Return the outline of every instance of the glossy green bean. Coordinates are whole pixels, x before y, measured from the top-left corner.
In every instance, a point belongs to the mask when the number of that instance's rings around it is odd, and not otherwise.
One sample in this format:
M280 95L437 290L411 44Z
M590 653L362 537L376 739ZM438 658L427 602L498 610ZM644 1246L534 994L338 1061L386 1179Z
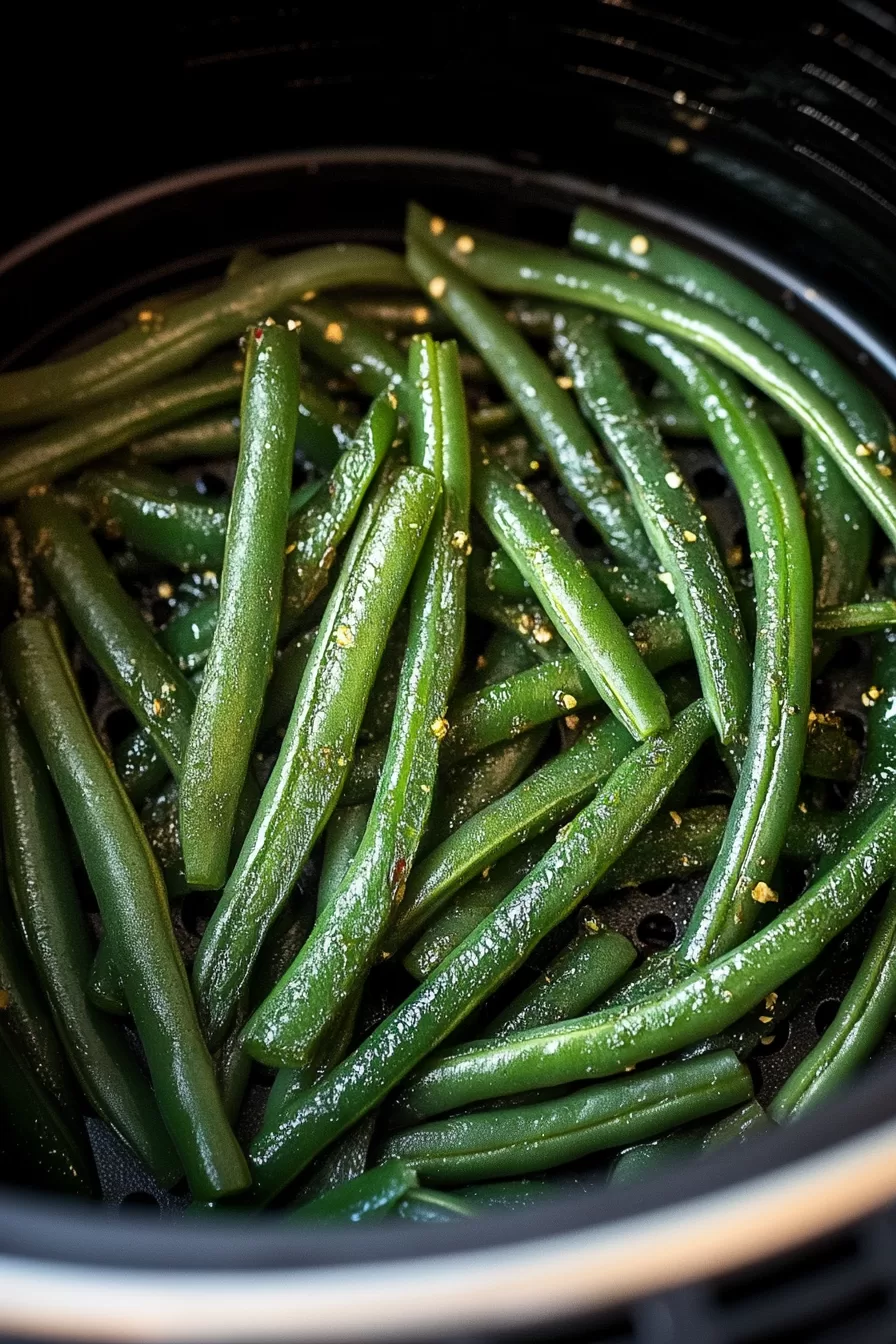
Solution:
M642 418L635 398L596 315L584 312L556 322L555 342L563 357L584 413L605 444L620 473L683 616L692 645L703 690L721 741L740 749L745 738L750 699L750 661L739 609L704 513L652 424Z
M320 913L328 905L340 888L349 870L365 832L370 814L370 808L366 803L338 809L332 815L325 833L325 845L318 889L317 905Z
M873 419L883 432L870 438L856 433L857 418L852 414L853 425L808 376L752 329L699 300L672 292L667 285L630 275L613 267L572 257L548 247L535 247L448 224L430 243L462 269L494 290L530 294L601 310L689 342L747 379L791 413L803 429L817 437L892 541L896 539L896 479L892 478L893 455L885 419L877 407ZM455 247L461 234L472 239L474 248L465 254ZM419 212L417 228L427 227L426 212ZM871 428L867 415L861 422Z
M741 1143L761 1133L774 1129L774 1123L768 1111L757 1101L753 1100L719 1120L708 1129L702 1137L701 1147L702 1151L711 1151L726 1144Z
M749 1100L753 1090L749 1071L732 1052L724 1051L685 1063L675 1062L611 1082L605 1081L557 1099L500 1110L489 1110L433 1122L390 1136L381 1149L383 1159L399 1158L412 1164L423 1178L448 1183L523 1175L573 1161L600 1150L646 1139L669 1129Z
M165 485L128 467L84 474L78 487L91 507L92 523L101 525L109 536L120 537L141 552L184 569L207 568L218 569L223 559L229 499L210 501L193 490L180 486L172 479Z
M182 1169L147 1080L122 1031L89 1003L86 992L94 952L75 888L49 777L32 733L4 687L0 686L0 793L11 893L37 970L60 1031L62 1043L81 1086L94 1110L124 1139L162 1185L171 1185ZM57 1039L50 1025L44 1048Z
M410 1192L395 1206L395 1215L404 1220L420 1223L437 1224L454 1222L460 1219L477 1216L479 1211L472 1203L462 1198L442 1191L421 1188Z
M607 992L631 968L638 954L629 939L600 925L592 913L583 917L579 933L550 963L543 973L482 1029L483 1036L504 1037L514 1032L548 1025L581 1015Z
M701 1149L701 1137L691 1126L626 1148L614 1160L608 1179L611 1185L628 1184L651 1178L660 1169L697 1155Z
M549 732L548 727L540 727L507 742L497 744L476 756L468 763L463 763L446 772L444 780L445 792L437 797L438 806L433 809L425 838L425 852L429 853L472 817L509 792L527 774L543 748Z
M221 900L204 933L194 965L194 984L201 1013L213 1044L219 1044L229 1026L264 935L285 900L297 874L337 802L347 774L364 708L389 629L407 587L434 510L438 486L431 473L408 467L399 473L390 489L359 522L312 651L282 747L250 831Z
M574 908L585 893L654 814L666 792L712 731L704 703L698 702L678 716L669 730L634 748L591 803L567 827L532 873L452 956L358 1047L349 1058L282 1114L277 1124L262 1130L251 1148L256 1198L265 1203L296 1176L319 1151L384 1098L411 1069L441 1042L526 959L542 937Z
M429 812L438 763L439 745L447 730L446 709L461 658L463 644L465 571L470 505L470 453L462 386L454 344L436 347L430 338L414 338L410 355L407 401L411 423L412 461L430 471L441 481L441 496L410 592L410 628L387 756L362 840L340 887L322 913L300 956L249 1021L243 1037L247 1049L262 1062L295 1066L306 1064L334 1020L359 988L381 946L386 927L404 891ZM345 928L353 930L350 941L338 937Z
M871 392L801 324L788 315L780 304L771 302L715 264L659 237L640 235L636 249L631 246L634 236L630 225L591 207L583 207L576 213L570 235L571 246L589 255L601 257L647 276L708 305L747 328L792 364L837 406L859 440L886 447L890 427L885 413Z
M798 1117L836 1092L859 1070L880 1043L896 1009L896 891L891 889L862 963L833 1020L816 1045L800 1063L768 1106L771 1119L779 1123Z
M641 413L652 422L661 434L668 438L705 438L705 429L700 419L688 403L674 396L662 397L640 398ZM763 399L758 409L774 433L782 437L796 437L799 433L799 425L786 411L774 402Z
M634 736L643 739L669 724L668 712L661 692L608 601L583 564L554 528L548 515L525 485L516 481L504 468L485 459L473 463L473 497L478 510L501 545L510 555L543 604L557 630L609 707Z
M606 462L569 394L559 387L549 369L494 305L479 292L448 259L432 250L428 218L423 219L411 208L406 239L408 265L421 286L433 296L459 329L488 362L508 397L517 405L535 437L545 444L557 472L579 509L598 531L617 559L647 570L654 569L654 556L636 514L615 473Z
M541 1202L555 1194L563 1194L563 1185L552 1186L549 1182L535 1179L522 1179L509 1181L495 1181L461 1187L455 1195L482 1209L507 1210L530 1207Z
M807 527L813 563L816 608L836 607L858 601L863 593L871 551L872 525L867 510L841 472L811 435L805 435L803 461Z
M619 616L629 619L639 616L650 616L672 607L673 599L667 586L644 572L628 566L611 565L602 560L585 562L589 572ZM486 577L490 585L503 596L522 601L532 592L530 586L505 552L499 550L491 554Z
M812 632L812 573L805 523L790 469L776 440L752 408L740 382L699 350L691 350L666 336L623 320L613 330L625 349L645 360L697 407L740 497L744 509L754 567L758 632L754 656L753 689L748 737L724 844L683 936L678 953L683 964L702 964L741 941L755 926L761 910L760 902L780 853L786 827L795 806L806 739L811 678Z
M238 801L246 776L272 668L279 622L299 381L299 341L297 331L274 324L250 328L245 337L245 375L241 407L241 446L228 521L217 622L184 753L180 792L180 825L185 874L189 884L213 890L224 885Z
M138 389L191 365L215 347L238 336L250 323L259 321L307 291L361 284L376 284L403 287L408 283L405 267L397 256L376 248L338 244L312 249L274 260L246 274L227 281L211 293L171 307L159 323L143 324L73 357L49 365L0 375L0 424L9 425L29 424Z
M126 1016L129 1010L123 983L115 961L112 946L104 937L100 942L92 962L87 984L87 995L91 1003L105 1013L117 1016Z
M93 538L72 509L49 493L26 498L20 506L19 517L25 534L43 572L58 595L83 642L124 703L136 717L169 770L179 779L195 701L193 690L154 638L137 608L118 583Z
M188 610L174 617L159 631L158 642L183 673L194 673L204 667L217 622L218 600L214 598L200 600Z
M408 374L408 364L404 354L375 327L364 320L352 316L343 308L319 299L312 304L291 304L289 310L291 316L301 322L304 345L320 360L338 372L348 373L361 390L372 397L386 391L393 391L401 401Z
M828 635L859 636L892 629L896 624L896 600L883 598L857 602L816 611L814 621L814 633L817 638Z
M191 458L201 459L222 456L236 456L239 446L239 417L235 409L230 412L218 412L198 417L159 433L137 439L128 446L128 457L138 464L175 462ZM234 403L238 397L240 383L238 379L234 395Z
M674 1052L725 1030L816 959L828 944L856 918L878 888L896 870L896 810L884 806L855 847L840 856L820 879L765 927L731 951L672 985L635 1002L609 1008L552 1028L520 1033L498 1044L475 1042L458 1048L420 1070L402 1094L403 1114L415 1119L497 1096L510 1095L532 1086L533 1077L544 1087L615 1074L634 1064Z
M522 843L560 824L586 804L631 750L633 740L623 725L610 718L589 728L569 750L551 759L529 778L471 818L421 861L413 873L388 942L394 950L415 937L451 896L482 870Z
M372 1221L389 1213L401 1199L418 1186L417 1175L412 1166L398 1159L385 1161L333 1190L327 1192L293 1210L288 1216L289 1222L305 1222L309 1220L322 1220L355 1223Z
M158 1103L197 1199L214 1199L242 1188L247 1178L244 1160L224 1114L216 1084L213 1065L200 1032L188 982L173 933L162 877L128 798L95 737L54 625L39 617L26 617L7 629L2 640L3 663L37 739L72 826L126 989L127 997L146 1056Z
M474 552L470 565L467 590L467 602L469 611L499 629L517 635L535 661L550 661L557 656L557 634L545 611L531 592L518 601L507 600L489 586L486 560L483 552Z
M35 485L48 483L95 459L106 455L138 435L185 419L196 413L235 399L240 383L239 365L226 361L145 390L138 395L131 392L65 420L54 422L31 433L7 439L0 451L0 499L11 499Z

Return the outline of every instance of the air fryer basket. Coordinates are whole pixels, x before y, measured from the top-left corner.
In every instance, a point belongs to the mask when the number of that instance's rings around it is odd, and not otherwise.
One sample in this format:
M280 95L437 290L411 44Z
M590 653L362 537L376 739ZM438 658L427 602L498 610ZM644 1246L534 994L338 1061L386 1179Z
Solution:
M404 201L414 196L446 214L524 236L562 243L574 204L591 199L681 236L789 305L891 400L896 356L885 344L896 307L896 267L888 243L896 210L896 64L896 20L872 4L803 7L772 40L757 37L745 8L707 24L691 5L683 16L655 7L603 3L549 22L511 14L495 26L461 5L459 35L359 27L344 39L282 9L198 21L150 38L129 72L125 120L137 151L126 163L105 152L55 194L42 188L4 228L13 247L0 269L6 363L44 358L145 294L217 274L234 249L248 242L279 250L336 238L398 244ZM895 1272L882 1252L892 1240L892 1211L853 1221L896 1198L896 1064L884 1060L842 1100L788 1131L669 1173L642 1188L606 1189L582 1172L587 1192L527 1214L484 1218L471 1227L304 1235L255 1220L234 1227L155 1218L145 1210L75 1210L10 1192L0 1195L0 1332L60 1336L122 1331L174 1339L485 1337L680 1340L834 1339L896 1339ZM698 888L682 882L634 892L601 907L605 919L648 948L672 939ZM751 1062L764 1101L814 1041L850 977L848 964ZM153 1185L98 1121L90 1126L108 1204L176 1204ZM694 446L681 459L727 544L740 520L707 452ZM822 708L841 713L859 737L867 668L857 647L847 646ZM188 956L202 927L189 899L174 905L176 927ZM103 730L111 702L84 667L96 724ZM784 1249L788 1258L712 1282L701 1279ZM84 212L27 240L24 233L82 204ZM145 88L167 89L163 107L133 105ZM82 81L97 58L81 33ZM138 184L165 169L182 172L147 188ZM86 203L120 187L126 192L96 207ZM118 75L103 100L115 108Z

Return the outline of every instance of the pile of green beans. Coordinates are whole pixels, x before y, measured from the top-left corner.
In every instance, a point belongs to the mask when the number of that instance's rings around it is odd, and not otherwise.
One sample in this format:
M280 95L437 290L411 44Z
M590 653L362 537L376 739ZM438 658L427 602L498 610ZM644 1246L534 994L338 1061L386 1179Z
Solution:
M198 1207L273 1205L282 1222L447 1221L541 1201L586 1157L617 1182L793 1121L847 1084L875 1053L896 1009L896 892L877 894L896 874L896 492L893 425L874 395L817 340L767 300L685 248L589 208L575 216L567 252L466 228L411 205L404 254L340 244L273 259L244 248L219 284L150 299L126 315L122 334L44 366L0 375L0 821L0 1179L98 1199L85 1116L106 1124L161 1187L187 1190ZM829 976L845 939L856 971L833 1021L775 1094L755 1088L749 1055ZM632 889L686 879L693 900L669 947L652 952L629 916ZM689 477L681 438L714 452L748 542L740 546ZM873 670L852 704L834 672L844 640L868 641ZM262 1116L244 1102L255 1065L272 1082ZM194 893L207 918L187 937L175 912Z

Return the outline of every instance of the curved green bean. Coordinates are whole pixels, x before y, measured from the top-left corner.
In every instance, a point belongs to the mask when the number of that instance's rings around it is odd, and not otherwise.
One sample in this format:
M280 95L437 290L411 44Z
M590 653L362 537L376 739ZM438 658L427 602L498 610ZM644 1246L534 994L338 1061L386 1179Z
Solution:
M324 1193L293 1210L288 1216L289 1222L304 1222L308 1220L322 1220L355 1223L372 1221L387 1214L412 1190L419 1185L414 1167L398 1159L386 1161L337 1187Z
M94 525L100 524L109 536L122 538L139 551L187 570L198 568L219 569L223 558L229 499L210 501L194 490L180 486L171 478L165 483L127 467L84 474L77 486L90 506Z

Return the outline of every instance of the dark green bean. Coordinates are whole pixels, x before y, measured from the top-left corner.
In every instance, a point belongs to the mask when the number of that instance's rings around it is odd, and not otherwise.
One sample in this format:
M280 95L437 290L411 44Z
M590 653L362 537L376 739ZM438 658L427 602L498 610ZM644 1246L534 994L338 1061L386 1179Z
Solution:
M662 442L656 429L643 418L612 347L595 314L585 313L557 321L555 341L562 354L585 415L607 447L621 475L684 618L696 660L703 691L721 741L742 750L750 704L750 661L739 609L702 509Z
M779 1123L798 1117L840 1089L868 1059L879 1044L896 1011L896 890L891 889L863 961L832 1022L816 1045L800 1063L774 1098L769 1108L770 1118Z
M39 617L25 617L7 629L2 640L3 661L59 791L101 910L106 937L110 939L149 1067L158 1103L197 1199L213 1199L242 1188L246 1180L245 1162L225 1117L215 1081L214 1068L199 1029L187 979L174 936L161 874L127 796L94 734L54 625Z
M87 1098L98 1114L127 1142L163 1185L172 1184L182 1170L147 1080L123 1033L87 1001L86 990L94 954L73 881L50 781L31 731L0 683L0 803L7 840L6 857L14 903L70 1061ZM43 1045L48 1049L56 1039L50 1026Z
M218 569L223 559L229 500L211 501L171 479L165 485L128 467L84 474L78 487L90 505L94 524L101 524L108 535L122 538L139 551L187 570L198 568Z
M53 423L29 434L7 439L0 452L0 499L12 499L33 486L50 482L99 457L106 455L138 435L186 419L195 413L234 400L241 381L241 364L226 361L145 390L137 396L131 392L65 420Z
M364 835L370 814L370 808L366 803L338 809L332 815L325 833L325 847L318 889L317 906L320 913L327 906L336 894L344 881Z
M401 399L408 374L406 357L373 326L361 319L354 318L342 308L317 299L313 304L290 304L290 315L301 322L304 343L318 358L338 372L348 373L361 390L372 396L391 390Z
M839 857L828 871L784 911L745 942L676 983L638 1001L609 1008L558 1026L522 1033L498 1043L476 1042L460 1047L420 1070L402 1095L403 1115L416 1119L492 1097L515 1094L537 1082L539 1086L554 1086L618 1073L629 1066L678 1050L725 1030L816 959L830 941L855 919L877 889L896 870L896 809L883 807L855 847Z
M500 1110L488 1110L425 1124L389 1137L382 1149L383 1160L399 1158L412 1164L423 1178L449 1183L522 1175L567 1163L597 1151L644 1139L751 1099L752 1081L748 1069L728 1050L685 1063L675 1062L621 1079L602 1082L557 1099Z
M497 744L476 756L468 763L462 763L447 772L444 779L445 793L438 796L425 837L427 854L472 817L506 794L525 776L541 752L550 730L542 726L505 743Z
M614 1185L638 1182L652 1177L660 1169L697 1155L701 1149L701 1136L691 1126L648 1141L625 1148L614 1161L609 1176L609 1182Z
M594 800L563 831L560 838L526 879L460 948L338 1067L281 1115L277 1124L263 1129L251 1148L256 1197L264 1203L296 1176L319 1151L383 1099L412 1067L428 1054L524 961L544 935L571 912L585 893L653 815L671 785L710 734L711 727L704 703L698 701L675 720L670 730L633 749Z
M433 240L427 220L412 212L408 216L407 263L422 287L433 296L459 329L487 361L509 397L518 406L535 437L546 445L555 469L580 510L597 529L618 559L649 571L655 567L655 559L634 510L619 481L603 457L569 395L558 386L550 370L492 304L444 257L431 250L426 239Z
M29 424L72 411L147 385L191 365L215 347L238 336L250 323L258 321L310 290L374 283L404 287L408 276L400 258L376 248L336 244L283 257L225 283L211 293L171 307L160 322L145 323L75 356L49 365L0 375L0 424L9 425Z
M217 622L218 602L217 597L198 601L193 607L170 620L159 633L158 639L161 646L183 673L193 673L204 667Z
M636 959L636 949L627 937L603 927L590 912L583 917L579 933L551 962L534 983L520 994L497 1016L481 1029L484 1036L504 1037L513 1032L548 1025L581 1015L605 994L631 967Z
M549 661L558 656L556 631L542 608L531 593L519 601L508 601L492 590L487 578L487 564L483 553L474 553L469 571L467 602L469 611L500 629L517 636L536 661Z
M867 511L850 484L812 436L805 434L803 463L806 506L806 521L813 562L816 608L836 607L858 601L863 595L871 549L872 525Z
M202 459L220 456L236 456L239 446L239 417L235 410L231 412L218 412L199 417L159 433L135 440L128 448L128 457L138 463L153 463L176 462L183 459L194 458ZM240 383L237 379L234 402L238 396Z
M581 561L556 532L548 515L525 485L515 480L504 468L485 459L473 464L473 495L478 511L533 588L566 643L607 705L635 737L644 738L668 725L669 717L661 691L648 671L612 607Z
M668 438L705 438L704 425L693 409L685 401L674 396L662 397L654 396L640 399L641 413L652 422L661 434ZM799 425L785 410L773 402L764 399L758 406L759 411L774 433L782 437L796 437L799 433Z
M421 1188L410 1192L396 1205L395 1212L396 1216L405 1220L420 1223L438 1224L455 1221L459 1218L478 1216L478 1209L471 1203L459 1197L442 1191Z
M185 874L189 884L213 890L224 885L237 806L246 776L274 658L281 605L288 507L299 382L299 341L297 331L274 324L250 328L245 337L245 376L241 407L241 447L228 522L217 624L191 724L183 761L180 794L180 825Z
M896 624L896 602L891 599L881 599L858 602L847 605L826 608L815 613L814 633L817 638L827 635L859 636L892 629Z
M721 1146L732 1143L740 1143L757 1134L774 1128L774 1123L769 1114L758 1101L753 1100L718 1121L707 1130L703 1136L701 1146L703 1151L710 1151Z
M667 586L644 572L627 566L615 566L599 560L585 563L589 571L619 616L630 619L637 616L651 616L672 606L673 599ZM501 595L518 601L525 600L531 593L531 587L504 551L492 552L487 572L487 581Z
M388 921L402 896L428 815L438 765L439 745L448 728L445 712L461 657L464 625L465 564L469 527L470 455L463 395L454 344L436 347L430 338L420 337L411 346L407 399L411 423L412 458L418 466L432 470L441 483L441 498L410 592L410 629L386 761L363 838L341 885L321 915L300 955L246 1026L245 1047L262 1062L295 1066L306 1064L332 1023L358 989L380 948ZM339 932L351 928L351 940L340 939Z
M748 739L724 843L682 939L678 953L683 963L704 963L738 943L755 927L796 801L808 723L812 643L812 586L811 563L804 519L790 469L776 440L755 412L739 382L706 355L625 320L613 328L621 344L669 380L698 410L743 503L756 578L757 635Z
M752 330L697 299L673 293L666 285L630 276L616 268L572 257L552 248L531 246L469 230L464 233L450 224L429 241L465 271L497 291L532 294L605 311L689 342L745 377L793 415L803 429L817 437L891 539L896 541L896 480L892 479L893 455L885 418L875 404L874 422L884 431L877 437L857 436L855 414L852 428L843 415L809 377ZM428 216L415 206L414 229L428 228ZM458 236L472 238L472 252L457 251Z
M146 732L168 769L179 778L195 702L193 690L154 638L134 603L123 591L90 534L71 508L49 493L28 498L21 503L18 516L40 566L60 598L87 649Z
M327 1192L293 1210L288 1216L290 1222L304 1222L308 1220L321 1220L356 1223L372 1221L388 1214L407 1193L418 1186L416 1172L410 1165L400 1160L388 1160L333 1190Z
M347 774L361 718L387 634L411 576L435 506L438 485L430 473L406 467L358 525L313 648L282 747L239 860L203 936L194 965L194 983L201 1013L214 1046L220 1043L229 1026L263 938L287 896L297 874L337 802Z

